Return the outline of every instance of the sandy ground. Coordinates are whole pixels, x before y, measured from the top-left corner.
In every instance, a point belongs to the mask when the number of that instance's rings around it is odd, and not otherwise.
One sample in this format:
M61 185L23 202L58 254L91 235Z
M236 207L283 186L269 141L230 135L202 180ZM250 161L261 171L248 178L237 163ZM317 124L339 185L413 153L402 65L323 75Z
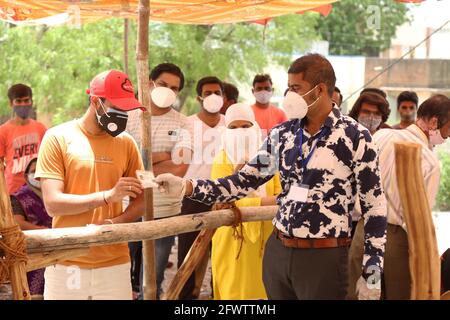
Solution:
M168 260L174 264L171 268L166 269L165 275L165 279L162 284L163 291L167 290L167 289L175 275L177 271L177 242L178 244L177 238L174 246L173 246L171 254ZM199 299L212 299L211 276L211 260L209 260L208 265L202 286Z

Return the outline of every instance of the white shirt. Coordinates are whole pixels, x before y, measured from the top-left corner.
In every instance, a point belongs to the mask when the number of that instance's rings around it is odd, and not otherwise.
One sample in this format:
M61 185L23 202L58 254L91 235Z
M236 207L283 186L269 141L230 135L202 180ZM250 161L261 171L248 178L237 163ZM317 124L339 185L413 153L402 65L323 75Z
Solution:
M390 129L382 129L376 132L373 137L375 142L379 148L379 159L382 183L387 201L387 219L388 223L401 226L406 230L406 225L403 218L403 212L397 182L394 145L397 142L412 142L422 145L422 171L430 208L434 206L436 196L439 188L440 172L439 160L430 148L427 136L419 127L414 124L402 130Z
M182 148L191 148L191 142L189 128L189 124L186 116L170 108L170 111L162 115L152 115L151 120L152 148L152 152L171 152L175 149ZM141 120L142 111L138 110L129 112L127 126L127 132L133 136L140 147L141 145Z
M221 140L222 130L225 126L225 118L222 114L218 123L215 127L211 127L206 124L196 115L188 116L188 120L190 127L190 131L193 137L193 144L192 148L193 152L191 163L185 175L185 179L209 179L211 176L211 172L213 161L221 148Z
M182 148L191 148L192 143L189 123L186 116L170 108L170 111L162 115L152 115L151 120L151 144L152 152L166 152L171 153L173 162L177 160L175 157L177 156L176 150ZM163 218L175 215L181 213L181 204L180 199L167 197L167 196L154 189L154 218ZM127 132L132 135L141 148L141 127L142 111L136 110L130 112L127 124Z

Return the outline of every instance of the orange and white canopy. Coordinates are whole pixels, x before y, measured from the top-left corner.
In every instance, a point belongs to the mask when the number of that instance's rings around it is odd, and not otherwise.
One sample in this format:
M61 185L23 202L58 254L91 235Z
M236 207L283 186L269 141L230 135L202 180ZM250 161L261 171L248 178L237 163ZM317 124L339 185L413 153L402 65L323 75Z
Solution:
M187 24L210 24L263 21L275 17L291 13L300 13L311 10L317 11L326 16L331 10L331 4L337 0L207 0L150 0L150 19L154 21ZM21 0L8 1L0 0L0 20L16 23L36 23L61 19L74 19L82 23L114 17L129 18L137 18L138 0L29 0L25 1Z

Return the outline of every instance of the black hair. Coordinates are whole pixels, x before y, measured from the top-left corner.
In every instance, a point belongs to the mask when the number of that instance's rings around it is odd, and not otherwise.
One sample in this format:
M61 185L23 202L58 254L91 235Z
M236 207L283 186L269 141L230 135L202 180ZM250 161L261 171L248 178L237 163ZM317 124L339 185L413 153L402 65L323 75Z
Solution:
M94 96L89 95L88 98L88 106L90 106L92 101L91 98ZM106 98L103 97L98 97L100 101L101 100L104 105L106 101Z
M370 87L366 87L368 88L364 88L360 93L360 95L364 94L365 93L374 93L380 95L384 98L387 99L387 93L382 90L378 88Z
M196 91L198 96L201 96L202 92L202 89L205 84L217 84L220 86L222 93L224 90L224 86L222 81L221 80L214 76L209 76L201 79L197 82Z
M239 95L239 91L237 87L230 83L224 82L223 83L223 92L225 96L228 100L233 100L236 102L238 102Z
M159 76L164 73L169 73L176 76L180 78L180 86L179 91L180 91L184 88L184 84L185 80L184 75L180 68L174 64L170 63L161 63L152 69L150 73L150 80L154 80L158 79Z
M446 124L450 119L450 99L446 96L441 94L437 94L429 98L422 103L419 107L417 111L417 117L423 119L428 120L434 117L437 117L438 123L438 128L440 128Z
M400 93L397 98L397 108L399 108L401 103L405 101L409 101L414 103L416 106L417 108L418 104L418 97L416 93L412 91L404 91Z
M390 110L388 101L381 95L373 92L366 92L361 94L354 104L352 108L349 113L349 116L358 121L358 119L363 102L364 103L375 105L382 114L382 123L386 122L389 116L391 110Z
M32 164L37 162L37 157L36 157L32 159L31 159L26 166L26 168L24 172L25 175L27 175L31 169L31 166Z
M272 86L273 84L270 74L257 74L254 78L252 86L254 87L256 83L259 83L269 81Z
M8 93L7 94L10 101L11 102L15 99L17 98L28 97L32 98L32 90L29 86L20 83L16 84L15 84L8 89Z
M340 98L340 103L342 103L343 99L343 95L342 95L340 90L339 88L335 86L334 89L334 91L338 93Z
M327 86L328 90L328 95L331 97L333 93L335 85L336 79L335 73L333 68L330 62L323 56L319 54L312 54L310 53L299 58L294 61L289 68L288 73L292 74L296 74L303 73L303 79L309 83L314 87L321 83L323 83Z

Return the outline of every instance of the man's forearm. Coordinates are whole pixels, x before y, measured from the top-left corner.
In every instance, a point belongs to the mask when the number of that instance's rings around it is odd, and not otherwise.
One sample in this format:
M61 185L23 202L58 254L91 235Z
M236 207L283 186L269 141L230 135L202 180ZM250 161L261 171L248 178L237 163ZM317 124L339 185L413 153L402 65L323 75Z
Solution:
M136 199L131 201L131 202L123 214L113 219L112 220L114 224L119 223L129 223L136 222L136 220L140 217L144 215L145 211L145 204L144 193L143 191Z
M159 163L164 161L171 160L171 154L168 152L153 152L152 155L152 164L155 165Z
M61 193L56 196L55 195L51 201L45 201L45 194L44 196L44 200L47 211L49 215L53 217L58 216L74 215L86 212L108 204L105 201L106 194L103 192L97 192L85 195L78 195Z
M175 164L172 160L168 160L155 164L153 168L153 170L156 177L160 174L165 173L172 173L172 174L180 177L184 177L184 176L187 171L189 165L187 164Z
M386 233L387 223L386 216L381 215L379 216L373 216L365 217L366 221L364 227L364 252L362 268L363 272L363 275L367 276L375 272L382 272L384 265L384 257L386 238Z

